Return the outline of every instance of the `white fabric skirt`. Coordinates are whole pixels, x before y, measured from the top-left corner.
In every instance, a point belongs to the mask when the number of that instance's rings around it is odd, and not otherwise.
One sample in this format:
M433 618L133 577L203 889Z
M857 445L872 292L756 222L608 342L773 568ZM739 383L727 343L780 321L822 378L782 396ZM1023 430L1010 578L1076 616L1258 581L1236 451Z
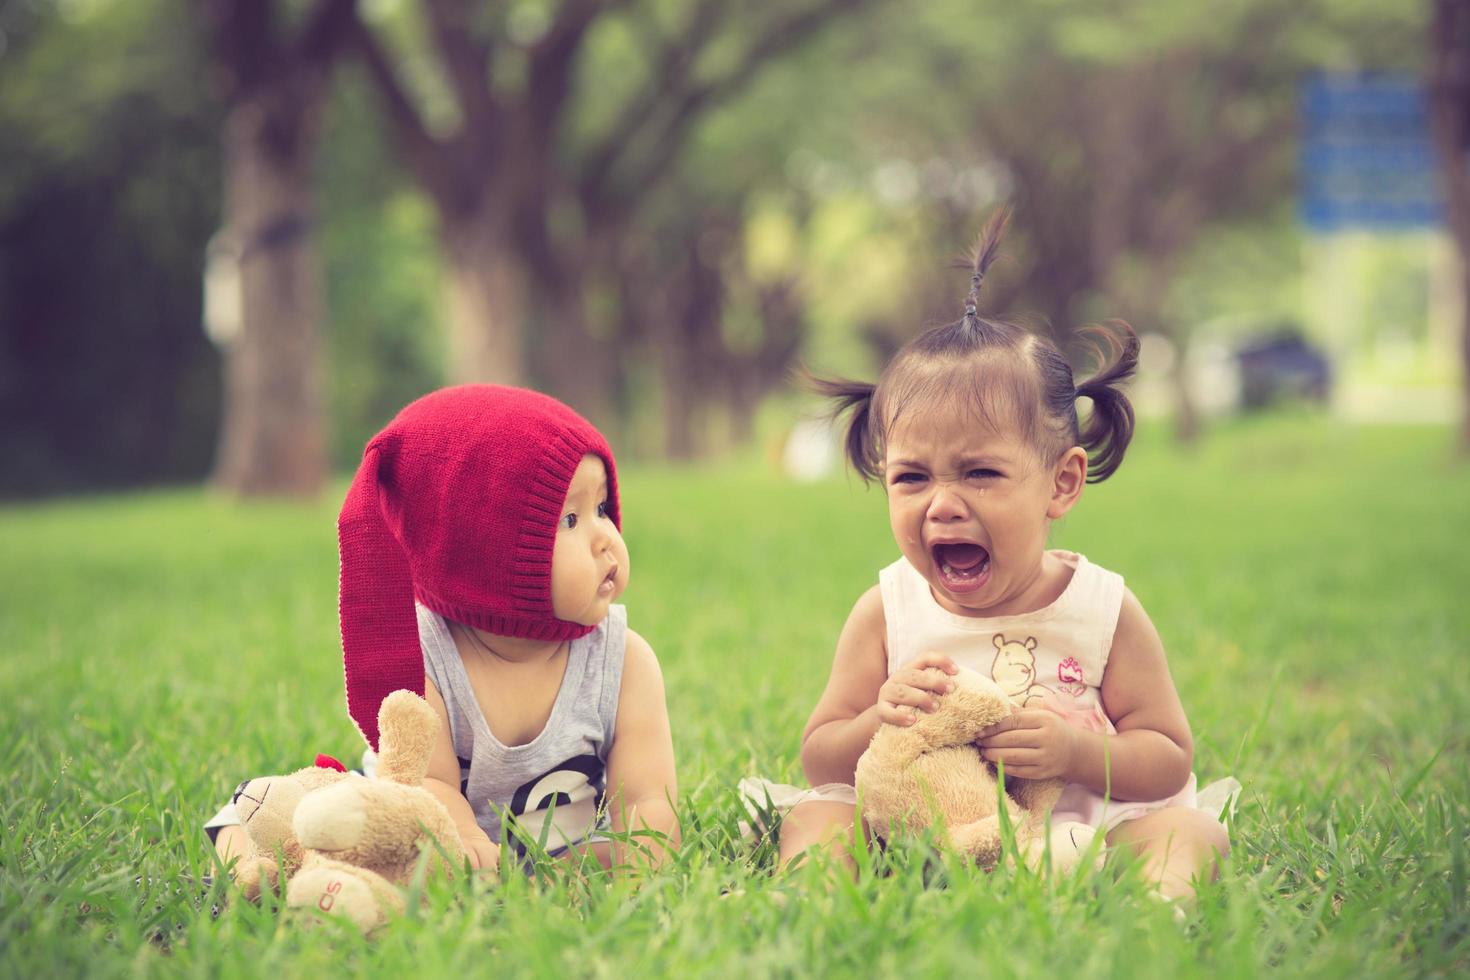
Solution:
M1233 776L1217 780L1197 791L1195 775L1191 774L1187 785L1173 796L1157 801L1109 801L1075 784L1068 785L1050 817L1054 825L1068 820L1083 823L1105 833L1124 823L1165 808L1178 806L1201 811L1224 824L1233 813L1243 786ZM777 783L759 778L745 778L737 786L749 819L741 824L749 837L770 826L772 817L784 814L799 805L811 802L842 803L855 806L858 800L854 786L836 783L809 788Z

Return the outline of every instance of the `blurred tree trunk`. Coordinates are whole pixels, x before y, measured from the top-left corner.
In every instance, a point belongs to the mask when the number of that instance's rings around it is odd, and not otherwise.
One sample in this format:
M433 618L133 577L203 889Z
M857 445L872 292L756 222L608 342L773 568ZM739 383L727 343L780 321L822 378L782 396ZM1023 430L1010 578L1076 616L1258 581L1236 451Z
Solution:
M695 459L707 453L713 420L723 417L734 445L750 443L760 400L787 380L807 324L798 281L788 272L760 282L744 263L743 207L729 204L681 214L660 238L660 247L630 246L619 256L618 275L625 338L641 340L651 351L659 375L665 456L672 459ZM739 308L756 313L756 323L743 322L739 337L726 330L732 292L740 293Z
M738 445L748 445L754 437L756 413L763 398L786 382L795 363L806 327L806 312L798 282L793 277L754 286L760 315L761 335L757 344L729 353L724 395L730 419L732 440Z
M711 355L712 342L718 338L724 287L718 268L692 246L676 257L673 267L646 271L636 279L646 285L662 283L662 287L640 291L656 300L642 307L659 371L664 435L664 453L669 459L690 460L699 457L706 444L711 381L709 371L717 366ZM697 230L689 234L689 241L697 240Z
M1288 139L1295 122L1294 102L1273 94L1286 90L1272 74L1284 60L1275 48L1294 11L1264 7L1248 15L1238 30L1258 40L1244 48L1195 41L1143 52L1125 61L1074 61L1054 56L1036 58L974 108L981 150L1004 162L1012 180L1018 227L1031 254L1018 292L1044 308L1055 340L1070 345L1085 298L1094 293L1104 302L1106 315L1123 317L1140 330L1165 334L1181 353L1170 377L1177 435L1188 442L1199 434L1199 413L1183 367L1190 326L1167 314L1173 276L1211 219L1259 206L1262 186L1285 186ZM1037 38L1037 50L1045 51L1049 42Z
M1170 286L1182 255L1197 237L1207 218L1207 198L1216 189L1196 177L1213 147L1192 147L1199 161L1169 174L1150 173L1150 158L1139 151L1169 114L1158 93L1168 93L1200 68L1188 52L1166 58L1113 68L1095 81L1093 127L1083 138L1097 172L1090 225L1091 267L1101 272L1109 310L1131 321L1136 330L1157 332L1169 338L1178 353L1170 370L1169 385L1174 400L1174 433L1181 442L1190 443L1199 437L1199 416L1186 365L1187 331L1165 313Z
M223 82L227 108L224 126L225 220L240 278L240 331L226 346L224 412L212 483L236 495L314 495L320 490L328 469L321 355L322 280L313 234L311 171L331 69L356 0L320 0L294 37L286 37L276 26L274 5L264 0L212 0L206 8L217 74Z
M587 307L600 282L610 282L634 220L678 161L697 121L746 87L763 66L813 35L834 17L866 0L807 0L799 6L736 5L722 0L690 0L679 9L680 23L660 26L653 3L608 4L594 0L562 0L549 10L546 28L533 40L513 39L504 10L473 11L465 0L421 0L430 42L458 112L458 126L445 136L430 132L375 31L356 19L353 35L412 173L436 205L446 251L460 235L449 231L468 213L499 226L494 234L482 223L473 239L497 239L475 263L447 262L460 339L453 350L479 352L449 370L459 380L503 380L541 384L602 427L617 428L625 399L614 330L620 318ZM602 133L569 141L575 76L587 58L585 38L598 18L624 8L646 47L649 76L611 113ZM704 55L716 46L722 53L709 70ZM504 62L516 66L506 72L498 82L495 68ZM533 324L543 331L534 341L525 335ZM494 263L493 273L477 263Z
M1095 171L1087 154L1079 151L1079 136L1092 126L1094 104L1083 96L1091 79L1071 65L1037 64L975 108L982 151L1000 158L1010 176L1017 221L1007 237L1023 234L1026 247L1024 270L1008 296L993 292L989 281L981 297L982 310L1004 311L1020 296L1044 318L1053 338L1064 350L1077 323L1077 309L1085 295L1098 288L1100 274L1093 264L1095 249L1086 229ZM975 235L973 213L958 213L954 241Z
M1190 328L1166 312L1172 281L1180 263L1208 223L1212 209L1222 210L1252 183L1251 170L1270 160L1267 148L1281 141L1295 121L1291 109L1254 118L1228 112L1252 88L1255 69L1245 60L1214 67L1202 50L1184 48L1138 64L1116 67L1094 88L1099 125L1089 138L1090 153L1099 174L1092 228L1092 267L1103 275L1104 292L1120 315L1169 338L1177 351L1168 381L1174 397L1174 432L1181 441L1190 443L1200 435L1199 413L1187 369ZM1199 131L1201 118L1214 122L1207 135ZM1140 153L1138 148L1151 144L1153 153Z
M480 382L514 385L524 384L521 325L526 315L526 297L522 282L513 272L511 256L516 245L505 236L503 223L473 214L446 215L440 226L440 243L444 255L448 317L448 376L453 383Z
M588 304L591 295L601 290L607 245L600 239L564 243L559 250L544 248L533 251L530 274L541 326L541 341L533 360L534 372L551 391L589 419L594 419L612 443L617 444L625 421L618 398L623 380L610 318L596 318Z
M1431 126L1445 204L1446 220L1457 251L1462 304L1461 362L1463 395L1459 448L1462 453L1470 455L1470 3L1465 0L1436 0L1430 25L1429 90Z

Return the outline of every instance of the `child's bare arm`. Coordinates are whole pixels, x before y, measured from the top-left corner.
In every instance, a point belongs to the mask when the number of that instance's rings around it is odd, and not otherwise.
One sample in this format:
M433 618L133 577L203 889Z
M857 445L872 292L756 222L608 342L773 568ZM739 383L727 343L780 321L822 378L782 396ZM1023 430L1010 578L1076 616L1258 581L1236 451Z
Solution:
M1110 767L1112 796L1125 800L1151 800L1165 798L1183 788L1193 767L1193 742L1188 720L1169 671L1163 644L1148 615L1131 591L1126 591L1101 689L1104 708L1120 734L1109 740L1107 763L1103 758L1102 736L1094 734L1084 740L1073 778L1101 793L1105 780L1105 767Z
M680 842L680 830L675 809L677 794L675 761L662 676L655 653L641 636L629 629L613 743L608 758L608 807L615 832L650 830L663 837L637 836L634 847L615 841L613 853L614 867L633 865L634 851L646 846L652 863L656 868Z
M936 696L950 689L949 676L957 670L948 656L925 654L889 677L887 671L886 626L879 587L875 585L858 599L840 635L828 684L812 713L803 734L801 757L805 774L812 785L853 782L856 764L881 723L910 725L921 711L933 711L937 706Z
M498 866L499 848L478 825L470 805L460 790L460 766L454 752L446 705L432 680L425 677L425 697L440 719L440 732L431 755L428 772L423 787L444 805L456 827L473 868L494 868Z

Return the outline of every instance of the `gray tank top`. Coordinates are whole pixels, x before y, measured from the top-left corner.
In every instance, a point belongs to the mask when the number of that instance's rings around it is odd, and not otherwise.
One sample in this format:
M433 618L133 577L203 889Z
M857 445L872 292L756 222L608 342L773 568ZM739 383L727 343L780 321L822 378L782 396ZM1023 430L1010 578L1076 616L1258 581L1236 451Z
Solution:
M494 736L479 706L445 620L419 604L418 625L426 672L446 704L454 750L460 764L461 790L472 807L477 823L494 842L506 842L523 855L524 847L514 835L504 833L502 814L513 820L522 834L554 853L589 836L599 825L605 788L605 768L614 733L626 641L626 609L613 604L606 618L588 635L571 642L564 678L544 729L530 743L507 747Z

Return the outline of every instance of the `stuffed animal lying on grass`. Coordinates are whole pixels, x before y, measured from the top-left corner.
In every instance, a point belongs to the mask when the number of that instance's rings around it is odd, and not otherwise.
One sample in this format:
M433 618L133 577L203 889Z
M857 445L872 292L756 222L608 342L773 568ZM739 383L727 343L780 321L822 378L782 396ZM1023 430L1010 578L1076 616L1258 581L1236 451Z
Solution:
M994 681L963 667L955 677L956 690L941 697L938 710L923 715L910 727L883 724L856 766L856 784L865 820L878 836L886 838L896 830L917 831L938 823L951 845L983 866L994 866L1003 849L998 802L1003 797L1019 853L1032 868L1040 866L1047 844L1046 819L1065 786L1060 779L1028 780L1006 776L1004 797L999 794L995 767L982 759L974 741L986 728L1010 715L1015 706ZM1052 867L1061 871L1075 867L1096 831L1084 824L1068 823L1051 827L1050 844Z
M304 853L302 866L287 885L287 906L294 908L314 908L347 918L366 931L406 907L399 886L407 885L425 854L428 873L449 875L466 865L458 831L444 806L422 786L440 721L424 699L401 689L385 698L379 710L379 761L376 779L354 776L306 795L296 809L293 826Z
M254 778L241 785L235 794L233 802L250 846L249 852L237 861L231 876L244 898L253 902L258 900L263 890L274 890L283 876L288 879L299 870L304 856L303 850L294 832L292 823L297 807L306 794L348 778L344 767L335 760L319 755L316 764L289 774Z
M440 721L424 699L402 689L385 698L379 710L379 763L375 779L315 766L292 774L253 780L242 788L235 803L256 853L236 864L235 879L248 899L258 898L263 880L274 886L282 869L288 879L286 897L288 908L313 908L349 919L365 931L374 928L406 906L400 887L409 883L424 854L428 872L447 875L464 866L465 857L457 830L444 806L422 786ZM280 850L286 866L278 869L272 856Z

